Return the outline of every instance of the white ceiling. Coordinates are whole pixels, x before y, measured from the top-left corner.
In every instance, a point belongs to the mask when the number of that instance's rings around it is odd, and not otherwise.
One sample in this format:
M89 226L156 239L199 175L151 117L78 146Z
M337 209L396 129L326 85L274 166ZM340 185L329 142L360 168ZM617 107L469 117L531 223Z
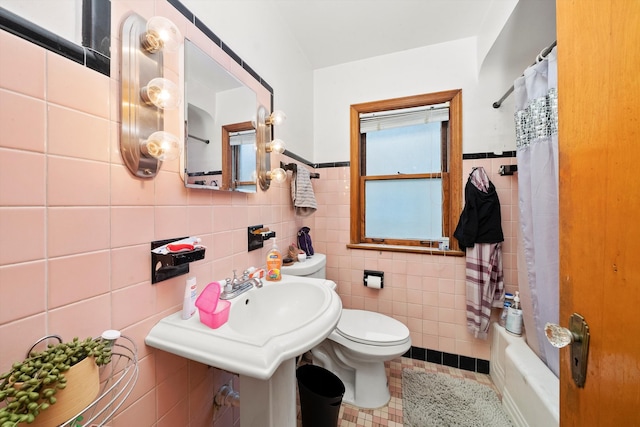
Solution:
M290 30L313 69L321 68L338 64L478 35L490 6L495 1L508 1L506 0L270 0L282 17L282 24Z
M481 62L490 51L501 60L506 58L519 68L528 66L539 52L555 39L555 0L182 0L180 1L224 40L227 34L244 35L243 28L231 17L255 10L258 16L266 16L265 10L269 10L268 17L260 20L254 16L246 22L254 28L263 28L267 32L271 26L278 26L281 34L296 42L312 70L470 37L479 36L478 55ZM242 40L253 48L260 45L249 40ZM495 42L501 39L502 48L497 49ZM241 51L236 44L231 47Z

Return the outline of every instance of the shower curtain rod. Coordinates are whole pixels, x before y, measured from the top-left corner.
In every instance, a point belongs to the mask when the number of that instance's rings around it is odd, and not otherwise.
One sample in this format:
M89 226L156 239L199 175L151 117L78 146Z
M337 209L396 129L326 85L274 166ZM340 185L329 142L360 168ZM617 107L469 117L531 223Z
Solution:
M530 65L534 65L541 60L546 57L557 44L557 41L554 41L551 45L541 51L537 58L536 62ZM512 85L501 98L497 101L493 103L493 108L497 109L501 106L504 101L514 90L514 86Z

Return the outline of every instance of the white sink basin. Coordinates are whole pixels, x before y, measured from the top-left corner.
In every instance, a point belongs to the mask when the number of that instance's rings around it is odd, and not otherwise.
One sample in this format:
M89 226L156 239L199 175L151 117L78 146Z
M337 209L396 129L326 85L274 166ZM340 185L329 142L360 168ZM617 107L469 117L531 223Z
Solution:
M254 288L231 300L229 321L217 329L212 329L200 322L198 314L188 320L182 320L178 312L159 321L152 329L145 339L146 344L211 366L262 380L269 379L282 362L302 354L320 343L333 331L339 320L342 308L340 298L334 291L335 283L329 280L286 276L279 282L264 282L263 288Z
M272 337L288 333L304 332L302 330L306 324L314 320L321 312L326 299L326 289L322 286L317 286L291 281L281 283L269 283L261 289L239 295L237 303L233 305L228 322L229 327L238 334L255 337L261 340L267 340Z

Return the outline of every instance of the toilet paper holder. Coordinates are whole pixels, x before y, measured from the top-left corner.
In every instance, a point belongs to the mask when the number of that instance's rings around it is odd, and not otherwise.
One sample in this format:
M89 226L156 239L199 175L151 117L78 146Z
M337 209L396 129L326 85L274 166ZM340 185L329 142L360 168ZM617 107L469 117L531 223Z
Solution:
M384 272L380 271L370 270L364 270L364 276L363 278L364 286L369 287L376 288L383 288L384 284ZM373 283L378 281L373 279L371 285L369 282L369 277L375 277L379 278L379 285L378 287L376 282L375 286Z

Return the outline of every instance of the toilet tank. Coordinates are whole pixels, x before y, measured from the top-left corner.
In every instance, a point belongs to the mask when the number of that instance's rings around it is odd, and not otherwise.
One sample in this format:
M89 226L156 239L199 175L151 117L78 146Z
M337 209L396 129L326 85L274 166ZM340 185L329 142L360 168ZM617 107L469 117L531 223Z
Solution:
M289 266L282 266L281 270L282 274L303 277L326 279L326 254L315 254L307 259L303 262L296 262Z

